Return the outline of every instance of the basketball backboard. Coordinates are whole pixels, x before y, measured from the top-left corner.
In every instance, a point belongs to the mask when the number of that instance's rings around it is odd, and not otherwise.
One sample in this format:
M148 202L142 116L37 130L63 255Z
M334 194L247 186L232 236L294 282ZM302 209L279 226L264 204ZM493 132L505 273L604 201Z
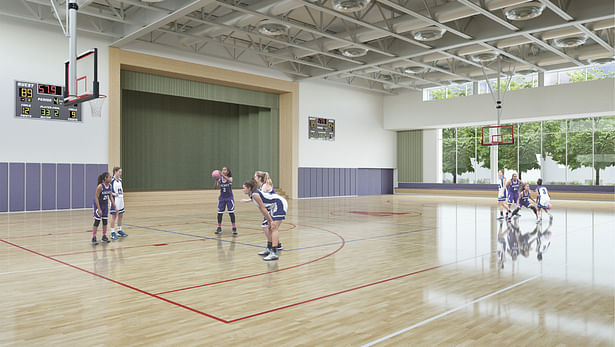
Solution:
M75 78L72 81L69 75L69 71L71 63L69 59L65 63L65 77L64 100L64 105L74 105L100 97L99 96L98 65L97 48L93 48L77 56L75 64L76 68Z

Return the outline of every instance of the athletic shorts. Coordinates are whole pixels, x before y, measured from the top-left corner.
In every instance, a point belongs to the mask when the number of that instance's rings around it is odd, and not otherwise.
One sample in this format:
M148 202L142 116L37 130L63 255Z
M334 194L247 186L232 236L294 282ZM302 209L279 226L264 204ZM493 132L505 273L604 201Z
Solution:
M108 219L108 215L109 209L107 204L104 204L100 206L101 208L101 214L103 215L98 215L97 210L96 204L94 204L93 207L93 216L95 220Z
M519 204L519 206L523 206L524 207L529 208L531 205L529 200L521 200Z
M218 207L218 213L224 213L225 209L230 213L234 213L234 200L232 199L228 200L219 200Z
M124 202L123 197L118 197L115 197L115 204L117 207L118 211L115 210L113 206L113 204L111 204L110 209L110 213L111 215L115 215L116 213L123 214L125 211L124 206Z
M519 197L519 196L518 192L513 192L508 195L508 203L516 203Z

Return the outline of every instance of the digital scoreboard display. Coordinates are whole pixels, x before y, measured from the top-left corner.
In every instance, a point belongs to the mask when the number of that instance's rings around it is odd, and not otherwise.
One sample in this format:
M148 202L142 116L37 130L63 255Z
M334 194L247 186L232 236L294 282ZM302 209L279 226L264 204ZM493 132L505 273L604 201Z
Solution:
M16 117L23 118L29 118L73 121L81 121L80 105L70 106L63 105L63 87L54 85L30 82L16 81Z
M335 120L326 118L314 117L308 117L309 125L309 130L308 139L316 139L330 141L335 141Z

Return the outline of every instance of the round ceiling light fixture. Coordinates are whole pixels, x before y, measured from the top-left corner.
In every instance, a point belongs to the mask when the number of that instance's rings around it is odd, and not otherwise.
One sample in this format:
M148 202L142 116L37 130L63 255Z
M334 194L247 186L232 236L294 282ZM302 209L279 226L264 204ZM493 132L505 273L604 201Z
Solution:
M340 12L355 12L360 11L366 8L371 2L371 0L332 0L332 4L334 9Z
M341 54L346 57L353 58L361 57L366 55L368 51L366 48L361 47L357 47L351 46L352 47L348 47L340 49Z
M486 53L482 53L476 54L471 56L471 60L477 63L487 63L495 61L498 57L499 56L497 53L489 52L484 52Z
M581 35L583 36L572 36L560 38L557 38L553 40L554 45L560 48L568 48L577 47L582 45L586 42L587 38L585 35Z
M503 11L507 19L519 21L524 20L529 20L537 17L541 15L546 7L545 5L538 1L531 1L524 3L515 5L507 7Z
M258 32L264 35L269 36L277 36L282 35L287 33L290 27L288 25L281 23L269 20L262 20L257 26Z
M150 3L158 3L163 1L165 0L141 0L141 2Z
M615 57L603 57L601 58L596 58L590 59L587 61L591 64L595 64L600 65L615 63Z
M416 41L433 41L442 38L446 30L437 26L431 26L413 31L411 33Z
M423 72L427 70L423 67L421 66L408 66L403 69L404 73L411 74L415 74Z
M536 70L532 69L521 69L523 70L516 71L515 74L523 76L526 76L536 72Z
M449 81L454 85L460 85L465 84L471 81L468 80L466 79L457 79Z

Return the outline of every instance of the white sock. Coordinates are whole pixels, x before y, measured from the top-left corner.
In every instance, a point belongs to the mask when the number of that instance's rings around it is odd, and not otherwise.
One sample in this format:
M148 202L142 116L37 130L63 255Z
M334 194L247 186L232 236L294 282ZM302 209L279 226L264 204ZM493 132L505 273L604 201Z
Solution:
M112 227L111 229L111 233L114 233L115 232L115 228Z

